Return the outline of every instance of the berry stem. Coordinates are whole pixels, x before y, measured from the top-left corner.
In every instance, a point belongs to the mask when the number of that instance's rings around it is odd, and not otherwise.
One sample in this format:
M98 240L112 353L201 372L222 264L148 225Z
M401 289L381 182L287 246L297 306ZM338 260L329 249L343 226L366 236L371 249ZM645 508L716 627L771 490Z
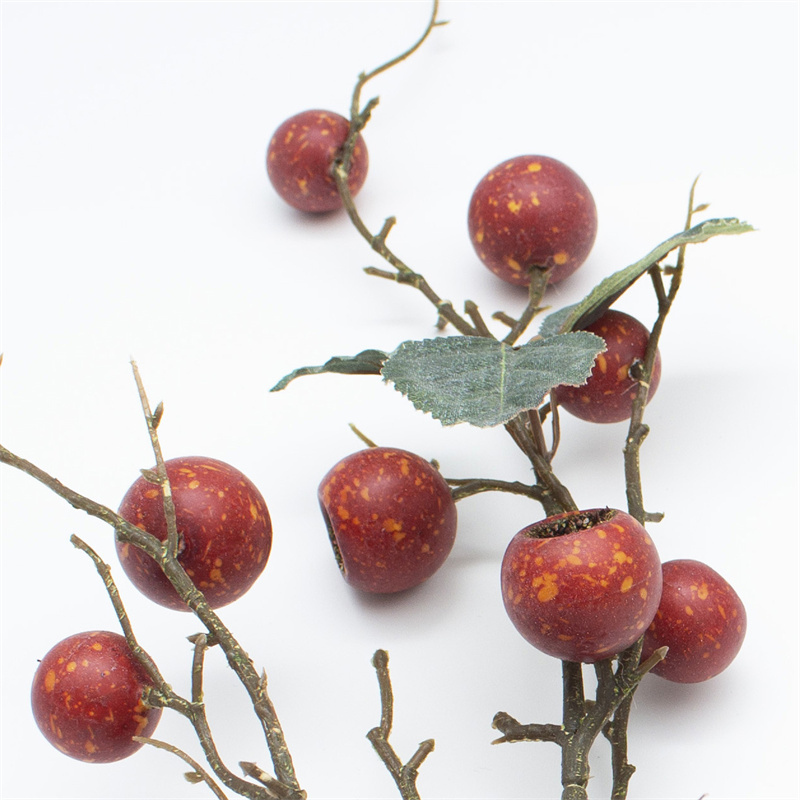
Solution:
M546 309L541 304L545 292L548 285L551 270L539 267L532 267L529 273L530 277L528 303L519 318L514 321L510 331L503 340L504 344L514 345L536 315Z

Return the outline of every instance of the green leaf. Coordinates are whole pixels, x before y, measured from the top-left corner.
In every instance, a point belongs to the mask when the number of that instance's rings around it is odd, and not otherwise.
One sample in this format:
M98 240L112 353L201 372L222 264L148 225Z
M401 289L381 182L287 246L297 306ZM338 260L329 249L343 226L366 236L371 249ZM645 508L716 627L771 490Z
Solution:
M417 409L430 413L445 426L465 422L480 427L489 427L506 423L520 412L537 407L551 388L560 384L581 385L588 378L597 355L606 348L603 339L586 332L575 332L533 341L516 348L490 338L457 336L405 342L387 359L382 371L384 379L393 383L396 389L408 397Z
M666 240L637 262L614 273L599 284L580 302L549 315L544 320L540 329L540 335L546 337L561 333L565 333L587 325L603 314L628 288L652 266L662 260L672 251L686 245L704 242L715 236L737 234L752 231L753 227L734 218L707 220Z
M325 373L333 373L353 375L380 375L384 363L389 355L382 351L371 349L360 352L354 356L335 356L320 366L310 366L296 369L280 380L270 391L281 391L294 379L302 376Z

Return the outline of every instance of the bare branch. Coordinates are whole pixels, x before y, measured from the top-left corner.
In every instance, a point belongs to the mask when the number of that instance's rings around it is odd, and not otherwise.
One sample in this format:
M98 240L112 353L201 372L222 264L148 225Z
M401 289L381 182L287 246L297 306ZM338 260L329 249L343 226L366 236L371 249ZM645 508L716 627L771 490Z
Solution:
M423 741L409 760L404 765L388 740L392 729L393 713L393 694L388 667L388 652L379 649L374 655L372 661L377 675L381 698L381 723L367 733L367 737L381 760L394 779L403 800L420 800L416 785L418 771L423 762L434 748L434 740L430 739Z

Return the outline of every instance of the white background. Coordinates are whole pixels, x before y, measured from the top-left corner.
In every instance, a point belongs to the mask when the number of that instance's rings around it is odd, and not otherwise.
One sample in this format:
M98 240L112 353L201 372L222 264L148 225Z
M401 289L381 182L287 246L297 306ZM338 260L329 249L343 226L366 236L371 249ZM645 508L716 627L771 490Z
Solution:
M333 463L361 446L346 424L353 421L375 440L438 459L446 476L529 480L529 467L502 430L441 429L376 377L310 377L275 395L268 390L294 367L434 334L434 312L416 292L361 273L379 261L341 213L310 220L282 204L267 182L263 155L272 132L287 116L311 107L347 112L355 77L402 51L424 29L428 2L294 2L4 2L2 6L2 442L90 497L114 508L151 455L128 361L137 358L152 401L166 403L161 439L168 456L203 454L232 462L261 488L272 514L275 544L264 576L244 600L220 612L259 666L265 667L301 782L311 798L395 798L395 786L363 736L379 719L378 691L369 658L378 646L389 649L397 704L394 744L406 759L424 737L437 743L418 780L423 798L554 798L559 792L558 748L547 744L490 745L493 713L504 709L524 722L559 722L560 665L526 645L504 616L497 569L508 539L542 511L522 498L488 494L461 502L459 537L448 564L426 585L400 597L376 599L353 594L337 573L316 501L317 484ZM728 671L704 685L680 686L649 677L638 692L630 729L631 798L797 798L798 624L797 422L798 208L798 3L443 2L440 15L449 20L412 59L366 88L382 101L365 133L372 164L358 204L373 230L394 213L393 249L459 307L470 297L485 311L520 312L525 298L481 267L466 236L466 209L474 185L495 163L525 152L566 161L590 185L599 209L599 238L585 267L547 296L554 308L579 299L605 275L634 261L682 227L690 183L701 173L697 200L712 203L706 216L738 216L759 230L690 248L685 282L663 338L663 382L645 417L653 430L642 451L646 503L667 516L652 532L663 557L706 560L735 586L748 608L749 630L741 655ZM187 691L193 617L154 608L132 588L116 564L110 531L6 466L2 470L2 798L197 798L209 793L182 780L184 765L165 752L144 750L118 765L86 765L64 757L39 736L27 697L36 660L63 637L90 628L116 629L116 620L93 566L67 540L75 532L93 544L112 565L140 639L178 690ZM583 507L624 505L621 452L626 425L595 426L566 417L556 470ZM219 653L209 655L206 701L224 758L269 763L257 728ZM592 754L592 797L609 796L608 749L601 741ZM200 754L182 719L165 712L157 736ZM643 282L617 306L650 323L655 312L650 289Z

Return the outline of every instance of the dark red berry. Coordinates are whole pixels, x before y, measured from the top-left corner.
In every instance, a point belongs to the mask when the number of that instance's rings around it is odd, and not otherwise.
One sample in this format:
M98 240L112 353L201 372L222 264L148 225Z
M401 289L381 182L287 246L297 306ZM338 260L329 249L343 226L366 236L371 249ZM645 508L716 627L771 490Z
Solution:
M502 562L501 581L505 608L512 622L525 639L540 650L562 660L591 663L608 658L627 648L641 637L655 614L661 593L661 565L655 546L646 531L632 516L615 509L595 509L556 515L524 528L510 542Z
M433 575L445 561L454 543L457 517L455 503L447 483L429 462L410 452L393 448L375 447L354 453L336 464L323 479L319 488L319 501L338 563L345 580L352 586L368 592L381 593L397 592L418 585Z
M560 406L581 419L598 423L611 423L630 419L634 400L640 386L634 371L643 363L650 334L646 327L633 317L615 310L610 310L584 329L603 338L607 347L606 351L598 355L591 374L586 383L580 386L558 386L554 392ZM661 375L661 357L657 351L652 372L648 394L648 402L653 397L659 384Z
M224 462L204 457L185 457L166 461L166 467L175 506L179 538L178 561L212 607L218 608L234 601L248 590L264 570L270 553L272 538L271 520L265 501L255 485L242 473ZM117 541L117 551L124 570L133 583L149 598L166 607L178 610L189 610L155 561L147 554L133 545ZM126 493L118 513L130 522L164 541L168 535L161 488L140 477Z
M140 749L142 743L133 741L132 736L151 736L161 717L162 709L146 706L142 695L152 684L144 669L134 657L124 637L118 634L104 631L93 631L74 635L59 642L42 659L35 673L31 693L32 710L38 727L50 743L64 754L85 762L112 762L128 757Z
M659 647L668 646L669 650L665 658L652 669L653 673L672 681L682 683L692 683L704 681L717 675L729 666L738 653L743 643L747 625L744 605L730 584L708 565L695 560L673 560L663 564L663 591L657 612L646 633L642 657L646 659Z
M516 285L528 285L530 281L529 270L535 266L553 269L548 280L553 284L573 274L586 260L594 243L597 230L597 214L593 197L582 179L571 169L560 161L543 156L527 155L513 158L498 165L483 177L473 192L468 210L468 224L470 239L481 261L501 279Z
M349 132L349 121L341 115L326 110L308 110L288 119L278 127L269 143L266 160L268 176L274 188L287 203L301 211L315 213L333 211L341 208L342 204L335 182L330 172L332 163L343 145ZM358 134L347 179L350 192L355 196L365 182L368 166L368 154L363 138Z

